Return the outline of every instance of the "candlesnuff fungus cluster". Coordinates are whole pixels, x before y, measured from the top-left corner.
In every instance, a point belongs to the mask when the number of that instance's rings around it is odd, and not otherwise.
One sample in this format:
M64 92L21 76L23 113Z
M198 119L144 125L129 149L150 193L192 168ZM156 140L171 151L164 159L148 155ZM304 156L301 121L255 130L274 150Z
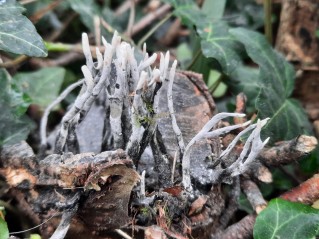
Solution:
M260 135L262 127L266 124L268 119L260 120L253 124L249 121L245 123L218 128L217 124L222 120L228 117L244 117L244 114L234 113L221 113L214 115L188 143L183 136L183 129L179 127L174 108L173 86L176 72L177 60L169 68L170 55L168 51L165 55L160 54L158 67L151 68L158 58L157 54L147 55L145 43L140 61L136 60L134 49L129 43L122 42L116 31L110 44L102 37L104 48L103 55L97 47L96 54L97 61L93 61L91 53L87 34L83 33L82 38L83 51L86 59L86 65L81 67L84 79L70 86L46 109L41 124L41 138L42 150L47 147L46 127L48 114L51 108L58 103L72 90L77 86L82 85L80 92L75 101L63 117L54 148L54 153L62 155L66 151L79 155L80 151L76 130L84 120L92 106L97 100L102 103L105 110L104 119L104 128L102 134L101 151L109 151L123 149L135 165L135 169L140 170L139 165L142 155L147 147L152 148L153 158L160 158L161 162L155 160L155 164L161 164L158 174L172 174L180 172L177 182L181 182L185 194L193 198L201 194L194 186L193 181L197 174L193 166L196 155L192 154L193 149L208 139L215 139L236 129L243 129L221 153L213 152L215 156L212 168L208 169L204 164L199 166L204 168L204 183L212 185L229 181L229 179L244 173L269 140L262 141ZM174 132L177 144L177 159L180 163L175 172L171 170L172 160L166 155L165 150L159 153L163 155L158 157L159 152L163 147L163 142L154 143L153 139L158 131L159 109L163 100L160 93L166 90L166 98L168 111L167 115L171 120L171 127ZM234 159L230 159L230 155L242 136L252 131L248 137L240 154ZM174 184L169 177L164 177L164 181L159 180L159 190ZM145 198L145 171L142 178L140 198ZM197 163L206 159L196 158ZM228 161L225 168L223 161Z
M142 60L138 63L135 57L134 49L130 44L121 41L116 31L110 44L102 36L102 41L105 49L103 56L98 47L96 50L97 61L94 62L91 53L87 34L83 32L82 37L83 50L87 64L81 67L84 79L81 90L74 103L62 119L61 127L57 136L54 152L60 154L66 150L75 153L79 153L75 130L77 125L81 123L99 94L105 94L105 104L108 109L105 121L103 140L104 149L125 149L127 153L132 159L136 166L156 127L156 117L158 105L160 100L157 93L163 85L167 84L167 99L169 112L174 132L177 138L182 166L182 183L186 191L192 192L191 179L191 161L190 152L192 147L196 147L196 142L208 138L214 138L234 130L248 126L235 137L233 141L218 157L217 161L224 160L235 146L242 136L248 132L252 131L245 144L243 150L238 159L225 169L216 167L212 182L222 181L221 175L233 177L244 173L248 166L257 156L268 140L262 142L260 138L261 129L266 123L268 119L260 120L255 124L249 125L251 121L241 124L215 129L216 124L221 120L227 117L244 117L244 114L232 113L220 113L214 116L186 146L180 129L177 123L174 111L172 91L177 63L175 59L169 71L169 63L170 55L168 51L165 55L160 54L159 68L150 68L157 58L156 52L150 58L146 50L146 45L143 46ZM46 116L41 126L42 145L46 144ZM75 85L80 85L78 81ZM73 84L70 89L74 88Z

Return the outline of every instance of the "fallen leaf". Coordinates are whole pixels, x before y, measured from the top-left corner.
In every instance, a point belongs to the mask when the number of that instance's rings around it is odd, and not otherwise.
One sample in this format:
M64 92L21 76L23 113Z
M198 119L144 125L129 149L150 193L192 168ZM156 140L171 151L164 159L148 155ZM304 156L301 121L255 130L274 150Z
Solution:
M207 201L208 198L205 196L199 196L191 205L191 207L188 214L189 216L199 213L203 208L203 207Z

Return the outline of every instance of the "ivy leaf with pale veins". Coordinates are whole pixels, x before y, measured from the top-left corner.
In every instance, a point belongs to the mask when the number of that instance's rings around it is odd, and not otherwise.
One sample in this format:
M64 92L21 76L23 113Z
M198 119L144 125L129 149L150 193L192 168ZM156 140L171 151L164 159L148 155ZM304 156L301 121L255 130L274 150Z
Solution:
M260 90L256 100L256 108L258 111L258 117L261 118L271 117L263 131L263 137L271 137L272 142L293 138L301 134L307 134L311 133L311 127L306 115L300 104L295 100L290 97L294 88L295 78L295 72L292 65L288 63L285 59L270 46L264 36L258 33L242 28L237 28L229 30L236 40L240 41L245 46L247 53L252 60L259 65L259 72L258 83L260 87Z
M239 54L241 45L229 34L228 29L228 25L221 21L210 22L206 22L202 20L202 21L196 23L197 32L201 39L201 43L202 51L204 56L214 58L218 61L222 68L222 70L225 74L230 75L236 68L236 67L240 66L242 62Z
M30 119L26 116L24 114L26 110L30 103L28 96L17 90L12 88L11 79L10 75L4 69L0 69L0 88L2 89L0 92L0 113L1 111L0 120L0 146L6 144L13 144L25 139L26 139L30 131L33 127L33 124Z
M303 204L290 202L282 199L275 199L271 200L267 208L262 211L258 216L255 223L254 228L254 239L269 239L284 238L297 239L301 238L306 239L314 238L319 235L319 210Z
M235 40L233 36L229 34L228 29L228 24L220 20L211 20L211 16L205 15L206 9L202 10L198 8L194 1L182 0L167 0L165 1L173 5L175 9L174 14L180 17L186 25L191 26L195 26L198 34L201 40L201 45L202 51L204 56L216 59L221 66L222 70L225 74L229 75L242 63L239 53L241 52L241 44Z
M31 99L33 104L36 104L42 107L42 109L46 108L53 100L55 100L58 95L65 76L65 69L60 67L47 67L34 72L19 73L14 76L14 82L21 92L23 92L28 95Z
M15 0L8 0L0 5L0 49L5 51L10 52L17 54L24 54L29 56L40 57L47 57L47 50L40 35L37 32L34 26L28 18L20 13L25 9L19 5Z

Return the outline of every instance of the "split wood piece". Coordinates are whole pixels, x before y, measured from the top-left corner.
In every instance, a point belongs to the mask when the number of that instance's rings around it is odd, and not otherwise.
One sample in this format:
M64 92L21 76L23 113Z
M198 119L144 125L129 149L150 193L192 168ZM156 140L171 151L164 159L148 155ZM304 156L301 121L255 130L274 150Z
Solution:
M302 135L290 141L285 141L278 143L273 147L263 150L260 154L258 158L267 165L272 166L276 166L282 164L288 164L293 162L310 153L317 146L318 142L316 138L312 136Z
M252 162L249 168L246 172L250 177L257 179L262 182L266 183L270 183L273 182L273 179L271 171L259 161L257 160L253 162Z

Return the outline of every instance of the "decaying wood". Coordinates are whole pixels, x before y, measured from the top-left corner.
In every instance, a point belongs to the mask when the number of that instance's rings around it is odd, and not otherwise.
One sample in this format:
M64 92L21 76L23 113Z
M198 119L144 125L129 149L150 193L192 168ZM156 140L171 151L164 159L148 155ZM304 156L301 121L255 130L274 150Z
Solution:
M267 165L274 166L278 165L283 164L291 163L305 156L314 150L318 143L317 139L312 136L301 135L301 136L289 141L280 142L275 146L264 150L260 153L259 157L261 161Z
M268 118L260 120L253 124L249 121L239 124L220 123L227 117L246 117L241 113L216 113L214 102L200 75L192 72L175 72L177 61L169 68L169 52L160 55L159 68L150 68L157 58L157 53L149 57L144 46L142 59L139 63L135 58L133 48L115 33L111 43L102 40L105 50L104 54L96 50L97 62L93 61L87 35L83 33L83 51L87 62L82 68L84 79L80 93L63 118L56 135L52 136L53 140L42 140L42 158L35 156L31 148L25 142L15 145L2 147L0 161L0 175L5 178L10 189L10 193L37 223L55 215L59 215L41 227L42 237L63 238L101 238L107 236L114 238L110 233L123 227L134 231L134 226L139 225L145 229L145 238L153 238L148 235L156 232L160 237L187 238L210 238L212 234L232 233L234 226L225 229L236 210L240 191L240 175L253 176L264 181L270 181L269 172L262 162L271 164L275 160L271 157L282 157L280 164L288 162L287 157L299 157L311 151L316 143L311 137L301 136L294 141L264 151L261 162L257 162L257 157L269 139L262 141L260 135L262 127L267 123ZM243 187L256 212L261 203L251 199L251 187ZM243 221L243 235L249 235L248 229L253 219L247 221ZM222 137L235 130L239 130L225 141ZM41 138L46 139L45 127L42 127ZM240 139L245 134L250 134L243 144ZM224 190L224 184L230 184L231 191ZM244 96L237 103L244 106ZM51 146L55 153L50 152L47 146ZM287 153L292 148L295 154ZM142 182L139 186L140 177L142 173ZM227 142L222 148L221 142Z
M319 41L315 34L315 33L319 26L319 11L318 2L315 0L307 0L309 1L299 0L294 1L288 0L282 0L282 7L279 30L277 38L276 47L279 51L286 55L289 61L299 62L302 65L318 65L319 59Z
M133 187L139 180L139 176L136 171L131 168L132 162L126 155L123 150L110 151L101 153L96 155L92 153L86 153L75 155L71 153L64 155L59 155L53 154L40 161L37 158L33 153L31 148L25 143L9 146L3 148L1 154L1 167L0 174L5 177L10 187L28 195L23 206L27 206L39 216L40 220L47 218L54 213L59 212L67 213L66 218L62 217L62 219L70 221L71 217L67 212L71 208L76 207L78 201L83 200L81 206L76 213L72 210L72 215L75 213L78 219L72 219L75 226L80 224L76 222L80 219L84 224L80 223L81 230L77 228L80 233L92 234L96 231L115 229L125 225L132 219L128 216L128 206L131 193ZM50 221L43 230L44 235L50 235L50 228L54 229L56 225ZM62 222L61 227L64 228L69 224ZM19 192L18 196L22 196Z

